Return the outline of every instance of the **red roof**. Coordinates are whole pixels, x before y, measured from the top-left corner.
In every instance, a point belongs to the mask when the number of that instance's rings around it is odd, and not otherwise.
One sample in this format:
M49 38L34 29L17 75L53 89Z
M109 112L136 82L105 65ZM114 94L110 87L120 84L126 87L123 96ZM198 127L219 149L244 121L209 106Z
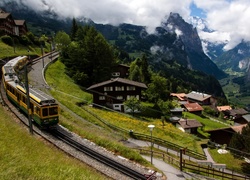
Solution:
M171 96L175 96L176 97L180 100L182 101L185 100L186 94L184 93L171 93Z
M184 104L185 108L190 112L203 111L203 108L197 103L187 103L189 104Z
M231 110L232 109L229 105L227 106L217 106L218 111L222 112L221 111Z

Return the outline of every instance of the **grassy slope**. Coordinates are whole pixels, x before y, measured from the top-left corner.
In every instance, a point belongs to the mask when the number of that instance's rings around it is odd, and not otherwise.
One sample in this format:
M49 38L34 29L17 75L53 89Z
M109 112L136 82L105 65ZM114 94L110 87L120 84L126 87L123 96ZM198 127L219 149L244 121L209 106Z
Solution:
M30 135L27 130L23 128L17 123L14 121L18 121L11 115L1 105L0 110L0 130L1 134L0 141L0 175L1 179L45 179L55 180L60 179L105 179L105 177L99 173L82 163L74 159L59 151L54 147L48 144L47 145L42 141L33 136Z
M64 74L64 65L59 61L58 61L51 65L46 72L46 79L49 84L56 88L51 91L52 94L58 101L67 106L78 114L82 116L96 124L103 126L99 121L92 118L80 107L76 106L76 103L87 101L90 102L90 95L87 93L82 91L79 87L75 85L71 79ZM202 153L202 148L201 150L200 144L204 142L196 138L192 135L184 133L174 127L170 123L165 123L165 126L162 126L161 119L152 119L150 123L153 123L157 126L154 130L154 136L157 137L162 138L180 145L194 150ZM150 134L147 127L149 122L140 121L136 119L128 118L128 119L124 116L117 113L113 113L99 110L92 108L92 109L98 116L103 118L110 123L121 127L125 129L132 129L137 132L146 134ZM102 137L105 137L105 134L110 137L110 132L102 132ZM70 122L61 121L64 125L68 126L68 123L73 124ZM97 130L94 134L96 134L96 136L100 136ZM88 131L83 125L80 129L85 129ZM109 139L112 141L117 141L114 139ZM85 136L87 135L85 132ZM63 91L64 93L60 92ZM92 139L95 140L96 138Z

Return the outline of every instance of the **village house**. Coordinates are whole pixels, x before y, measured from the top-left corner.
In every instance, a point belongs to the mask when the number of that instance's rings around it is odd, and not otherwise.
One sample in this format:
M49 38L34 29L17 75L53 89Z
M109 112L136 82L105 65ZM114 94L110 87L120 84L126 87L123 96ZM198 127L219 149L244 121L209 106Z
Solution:
M123 103L125 101L131 98L131 97L135 97L139 100L141 100L142 95L141 94L142 90L148 89L147 88L147 86L143 83L130 80L122 78L114 78L91 86L87 89L89 92L93 94L93 103L99 105L103 106L107 106L115 110L124 112L125 110Z
M242 130L247 124L243 125L234 126L223 128L212 130L205 131L210 134L210 140L215 143L222 145L225 144L229 145L229 144L234 133L241 133Z
M4 11L0 9L0 34L3 35L7 35L14 36L12 35L20 36L26 34L28 30L26 25L25 20L14 20L11 14Z
M201 105L213 105L215 107L217 103L217 100L213 97L212 96L212 95L207 94L194 91L191 92L187 94L186 95L186 100L191 103L199 103Z
M242 117L243 115L247 115L248 113L249 112L242 108L238 109L233 109L224 111L224 115L228 118L234 121L235 123L242 124Z
M197 131L198 127L202 127L202 124L198 121L194 119L180 119L176 125L176 127L184 132L192 134L197 134Z

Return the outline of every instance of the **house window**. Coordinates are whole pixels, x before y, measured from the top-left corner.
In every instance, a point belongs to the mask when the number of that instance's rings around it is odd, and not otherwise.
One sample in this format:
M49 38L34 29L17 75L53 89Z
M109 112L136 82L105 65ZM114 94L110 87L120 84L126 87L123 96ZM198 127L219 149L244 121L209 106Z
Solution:
M115 89L115 91L124 91L124 86L116 86Z
M134 91L135 90L135 86L127 86L127 91Z
M120 72L113 72L112 75L114 77L119 77L120 76Z
M117 97L118 100L122 100L123 98L123 96L117 96Z
M105 96L99 96L99 100L105 100Z
M113 87L111 86L109 87L104 87L104 91L113 91Z
M139 95L127 95L127 100L128 100L133 97L134 97L139 100Z

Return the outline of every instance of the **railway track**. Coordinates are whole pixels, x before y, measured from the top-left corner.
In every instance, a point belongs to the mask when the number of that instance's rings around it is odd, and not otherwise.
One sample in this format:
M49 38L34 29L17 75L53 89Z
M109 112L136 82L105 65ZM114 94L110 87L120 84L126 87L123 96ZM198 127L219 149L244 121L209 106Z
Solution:
M83 144L80 143L74 140L69 136L71 135L66 134L63 132L57 129L50 131L50 133L55 137L67 144L68 144L72 147L94 159L95 159L104 164L112 168L129 177L133 179L155 179L155 177L153 175L152 178L146 178L146 176L132 169L131 168L119 163L119 162L113 160L91 149Z
M75 140L72 138L72 134L67 132L62 128L59 126L55 129L48 131L42 131L38 128L35 126L33 126L33 132L42 137L53 144L61 149L58 144L65 144L76 151L82 153L100 163L114 170L118 173L122 174L123 177L128 177L124 179L155 179L157 178L153 174L149 175L145 175L144 173L139 172L135 170L130 167L124 165L120 162L118 162L115 160L104 155L103 154L92 149L80 142ZM29 125L27 117L18 110L8 99L5 93L2 83L1 82L1 86L0 90L1 90L2 103L8 107L24 125L28 127ZM116 177L111 176L107 174L106 175L112 178L117 179ZM35 64L36 61L31 62ZM68 153L66 150L67 153L72 155L72 153ZM65 151L65 149L62 149L63 150ZM105 175L105 172L101 172L104 173ZM61 145L64 146L66 145Z

